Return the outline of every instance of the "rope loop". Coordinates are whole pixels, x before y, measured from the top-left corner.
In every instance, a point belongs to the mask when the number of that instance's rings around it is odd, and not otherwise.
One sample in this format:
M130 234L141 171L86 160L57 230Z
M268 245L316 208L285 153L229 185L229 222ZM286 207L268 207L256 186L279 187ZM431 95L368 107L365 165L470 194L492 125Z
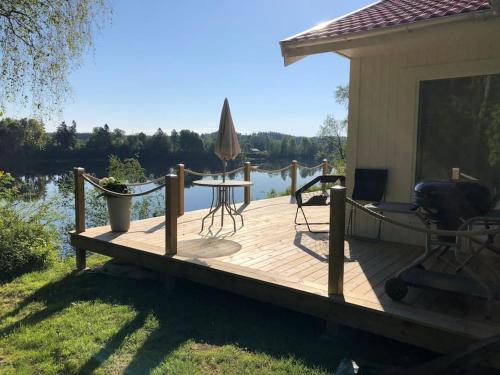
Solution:
M107 189L99 185L99 180L95 177L88 174L83 174L82 177L90 184L97 189L102 191L106 195L116 197L137 197L146 195L159 190L165 187L165 180L163 177L163 183L149 190L143 192L137 193L118 193Z
M127 183L127 186L131 187L142 186L150 184L160 184L164 182L164 177L160 177L155 179L154 179L136 183Z
M185 173L201 177L212 177L221 176L225 173L221 172L211 173L199 172L191 170L186 168L184 171ZM226 175L233 174L234 174L243 170L244 170L245 167L243 166L230 171L226 171Z
M282 168L273 170L264 169L259 166L253 166L253 170L260 173L266 173L271 174L276 173L280 173L291 168L291 164Z
M299 168L307 170L315 170L320 168L324 164L319 164L315 166L306 166L298 163L297 165L298 167Z

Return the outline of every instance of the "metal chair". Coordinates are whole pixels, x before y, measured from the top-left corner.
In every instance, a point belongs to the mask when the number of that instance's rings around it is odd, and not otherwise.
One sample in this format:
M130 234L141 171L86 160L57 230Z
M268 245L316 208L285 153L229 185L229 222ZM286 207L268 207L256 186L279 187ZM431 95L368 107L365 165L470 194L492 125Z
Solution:
M328 233L328 231L316 231L311 229L311 225L320 225L329 224L328 222L322 223L313 223L308 221L305 213L303 207L308 206L325 206L329 205L329 196L326 188L324 188L317 194L312 195L305 201L303 201L303 194L314 185L318 183L326 184L330 183L333 184L340 180L341 185L345 186L345 176L341 175L325 175L321 176L318 176L303 186L295 192L295 199L297 204L297 208L294 223L297 225L306 225L310 233ZM297 219L299 210L302 212L305 222L301 223L297 222Z
M356 168L355 171L354 186L353 188L352 199L356 201L363 201L369 203L377 203L384 200L388 174L388 169L366 169ZM347 228L347 232L352 235L353 208L351 205ZM376 239L380 241L381 235L381 223L380 220Z

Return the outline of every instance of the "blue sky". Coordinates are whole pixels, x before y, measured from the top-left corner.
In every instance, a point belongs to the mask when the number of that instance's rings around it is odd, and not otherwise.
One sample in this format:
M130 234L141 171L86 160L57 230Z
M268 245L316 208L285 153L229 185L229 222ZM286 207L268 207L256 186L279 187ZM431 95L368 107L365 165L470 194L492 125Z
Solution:
M371 1L309 0L263 0L241 1L219 0L151 1L124 1L114 0L112 22L97 35L94 52L85 57L82 67L71 75L70 79L74 92L62 115L47 123L47 130L52 131L60 120L76 120L79 131L88 131L107 122L112 128L119 127L130 133L141 131L152 133L159 127L166 131L184 128L204 132L216 130L224 97L228 97L236 129L244 133L269 130L298 135L315 135L325 116L330 112L339 118L345 116L345 110L334 102L333 93L336 85L348 83L349 60L332 53L312 56L288 67L284 68L278 41L320 23L367 5Z

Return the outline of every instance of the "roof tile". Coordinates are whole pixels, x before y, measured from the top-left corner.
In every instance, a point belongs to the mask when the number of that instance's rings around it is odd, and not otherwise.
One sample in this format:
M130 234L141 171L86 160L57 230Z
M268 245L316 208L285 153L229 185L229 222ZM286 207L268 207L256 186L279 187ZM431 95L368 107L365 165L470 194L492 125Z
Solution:
M334 20L319 28L315 28L304 32L284 41L285 43L334 37L365 31L412 23L420 21L462 14L477 11L488 10L492 8L487 0L382 0L368 7Z

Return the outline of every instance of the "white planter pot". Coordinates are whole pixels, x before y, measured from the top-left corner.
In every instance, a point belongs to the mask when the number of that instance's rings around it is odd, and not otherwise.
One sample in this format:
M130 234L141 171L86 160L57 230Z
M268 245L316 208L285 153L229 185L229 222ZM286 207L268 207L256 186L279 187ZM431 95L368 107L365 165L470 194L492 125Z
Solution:
M112 231L117 232L124 232L128 231L130 227L131 211L131 197L120 197L106 196L109 217Z

